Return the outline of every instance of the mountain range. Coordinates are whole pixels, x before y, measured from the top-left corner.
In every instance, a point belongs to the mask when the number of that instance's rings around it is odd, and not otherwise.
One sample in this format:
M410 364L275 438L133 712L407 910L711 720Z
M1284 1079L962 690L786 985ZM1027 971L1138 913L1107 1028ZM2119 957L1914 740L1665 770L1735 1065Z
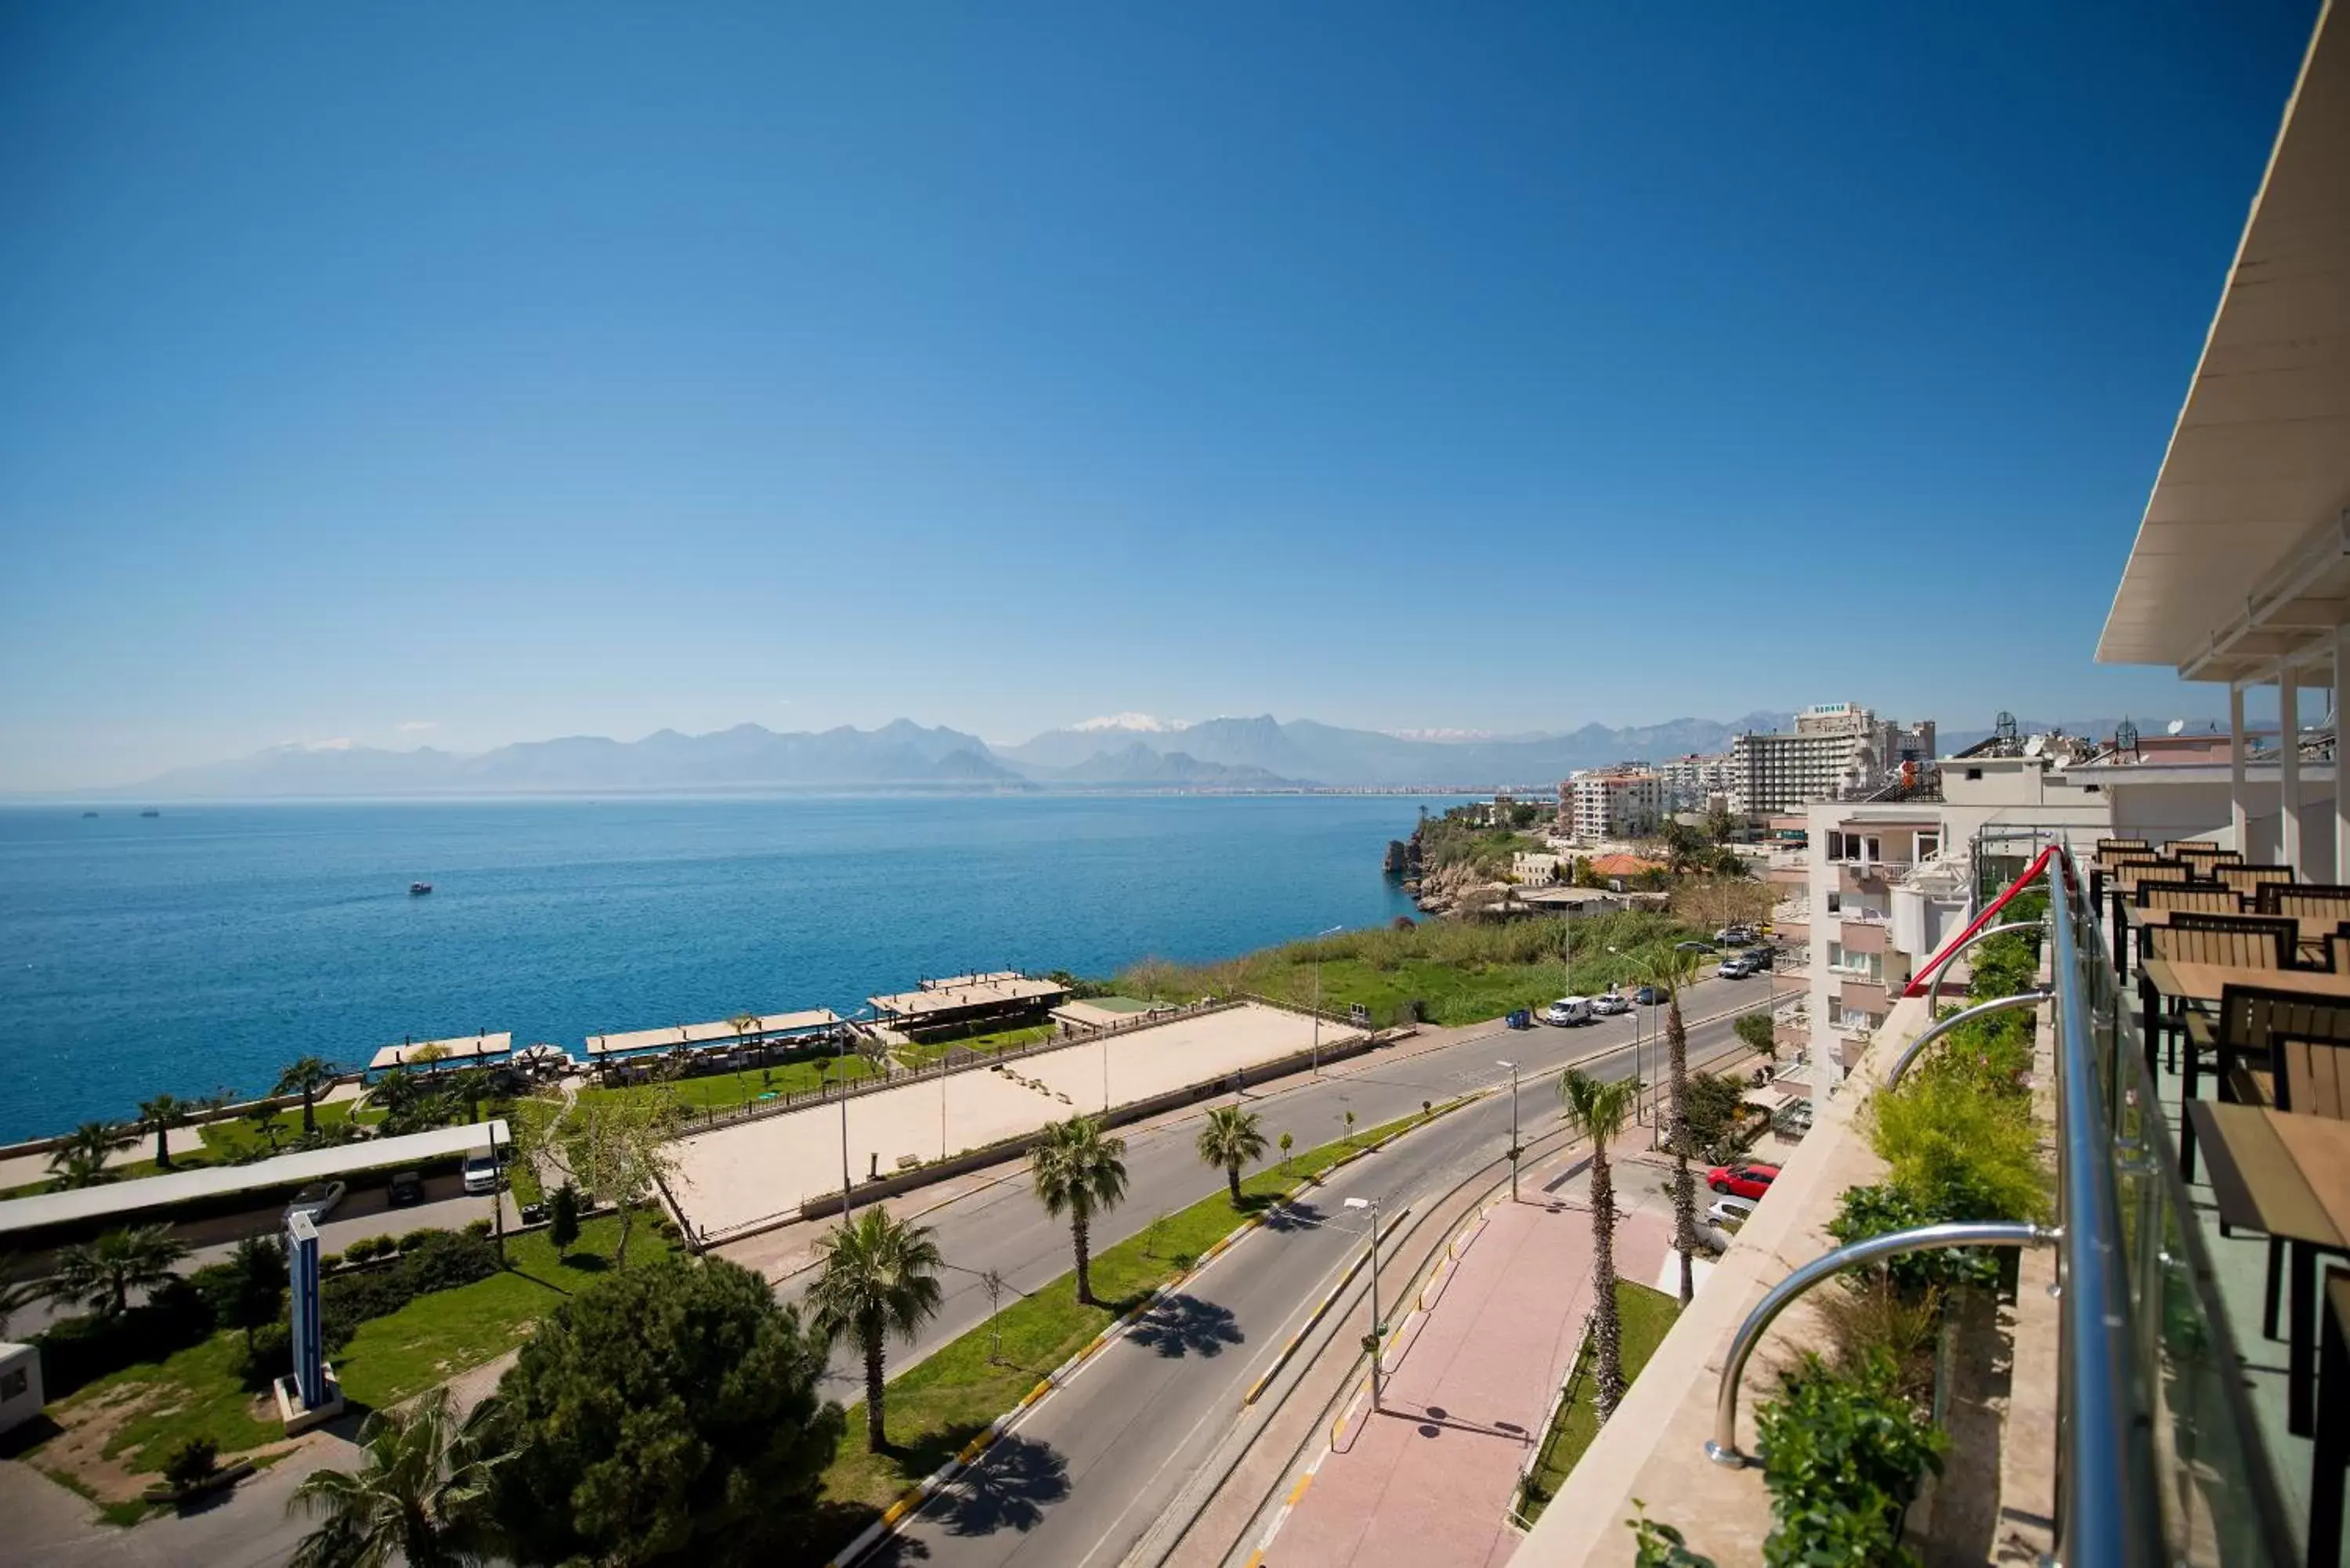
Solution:
M1432 740L1262 716L1180 724L1132 712L1041 734L1019 744L993 747L973 734L899 720L873 731L774 732L752 723L691 737L668 729L632 742L588 736L520 742L470 755L428 748L397 751L347 744L277 746L238 759L174 770L136 785L91 793L159 800L484 794L663 793L840 786L1011 789L1136 787L1194 790L1548 786L1579 767L1726 749L1736 733L1785 726L1789 714L1757 712L1727 722L1692 718L1619 730L1595 724L1565 733L1494 739Z

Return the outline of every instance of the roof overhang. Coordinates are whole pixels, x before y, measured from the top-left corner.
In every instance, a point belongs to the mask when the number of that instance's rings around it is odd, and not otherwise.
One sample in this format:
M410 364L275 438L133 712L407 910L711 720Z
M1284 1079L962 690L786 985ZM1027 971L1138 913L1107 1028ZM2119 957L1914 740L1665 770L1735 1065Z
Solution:
M2330 0L2321 14L2199 364L2098 644L2099 662L2172 665L2187 680L2243 683L2274 678L2280 665L2331 663L2336 628L2350 619L2350 25L2334 26Z

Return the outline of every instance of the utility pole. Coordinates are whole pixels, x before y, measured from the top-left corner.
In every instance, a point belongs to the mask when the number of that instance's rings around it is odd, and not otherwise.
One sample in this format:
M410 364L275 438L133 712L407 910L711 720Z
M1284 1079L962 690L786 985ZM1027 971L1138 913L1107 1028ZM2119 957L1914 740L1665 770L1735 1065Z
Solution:
M1317 943L1315 962L1315 996L1312 1019L1312 1074L1318 1077L1319 1025L1321 1021L1322 993L1321 979L1322 962L1318 943L1324 939L1343 929L1343 926L1335 926L1316 934L1314 940Z
M1519 1200L1519 1169L1522 1150L1519 1126L1519 1072L1517 1063L1508 1060L1500 1060L1496 1064L1511 1072L1511 1130L1508 1154L1511 1169L1511 1199L1513 1204Z

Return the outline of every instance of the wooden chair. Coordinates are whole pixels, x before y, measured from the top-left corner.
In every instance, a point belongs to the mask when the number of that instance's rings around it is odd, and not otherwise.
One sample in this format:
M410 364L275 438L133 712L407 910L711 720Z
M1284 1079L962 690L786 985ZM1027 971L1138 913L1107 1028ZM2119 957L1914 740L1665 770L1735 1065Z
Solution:
M2350 1121L2350 1007L2311 1008L2308 1019L2295 1021L2298 1026L2277 1025L2268 1036L2268 1057L2274 1105L2279 1110ZM2271 1237L2264 1285L2263 1333L2276 1339L2285 1243Z
M2178 911L2166 925L2144 927L2147 956L2167 961L2251 969L2293 970L2298 940L2298 925L2291 919Z
M2184 851L2219 851L2220 846L2216 840L2203 839L2175 839L2166 841L2161 847L2161 853L2166 857L2175 857Z
M2296 879L2292 868L2282 865L2222 864L2214 867L2213 873L2217 880L2248 898L2253 898L2260 885L2290 885Z
M2257 913L2299 919L2311 916L2350 921L2350 886L2299 884L2292 885L2265 884L2256 889Z
M2232 915L2246 913L2241 894L2222 885L2172 882L2140 882L2134 894L2135 907L2153 910L2188 911L2212 914Z
M2237 850L2198 847L2182 847L2175 857L2182 863L2190 863L2205 868L2224 864L2240 864L2243 862L2242 853Z

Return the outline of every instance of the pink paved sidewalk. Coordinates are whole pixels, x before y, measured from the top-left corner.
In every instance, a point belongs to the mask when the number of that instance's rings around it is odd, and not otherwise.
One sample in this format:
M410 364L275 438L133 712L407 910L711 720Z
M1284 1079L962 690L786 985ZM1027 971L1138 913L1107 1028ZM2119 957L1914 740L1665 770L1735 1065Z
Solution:
M1554 1210L1529 1202L1495 1208L1388 1375L1384 1411L1356 1416L1338 1450L1329 1452L1263 1558L1264 1568L1336 1568L1340 1565L1411 1563L1414 1568L1497 1568L1512 1556L1519 1538L1505 1521L1520 1470L1552 1397L1569 1368L1590 1301L1590 1214L1581 1206ZM1615 1243L1619 1275L1638 1282L1652 1278L1662 1263L1669 1233L1665 1220L1643 1209L1619 1220Z

